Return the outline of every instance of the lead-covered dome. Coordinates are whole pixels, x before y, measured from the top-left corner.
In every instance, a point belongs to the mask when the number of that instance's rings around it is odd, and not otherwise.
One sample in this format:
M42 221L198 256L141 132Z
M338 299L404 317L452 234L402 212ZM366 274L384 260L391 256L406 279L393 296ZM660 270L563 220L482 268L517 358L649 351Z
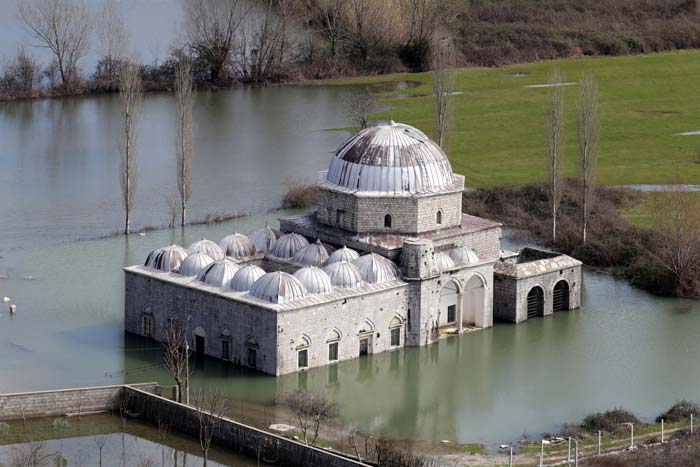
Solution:
M289 234L285 234L278 238L272 251L272 255L279 258L291 258L300 250L310 244L305 237L295 233L291 233Z
M359 253L356 251L345 246L338 249L331 253L329 258L326 264L331 264L340 261L346 261L351 262L359 258Z
M177 245L172 245L160 248L159 248L149 253L144 266L167 272L172 271L180 267L182 261L190 254L188 250Z
M451 269L455 267L455 263L451 257L447 253L443 252L436 252L434 257L435 263L439 270L444 271L442 270L447 270Z
M327 248L318 239L316 242L308 245L295 253L292 259L295 263L307 266L319 266L324 263L329 259L329 253Z
M235 291L239 292L248 291L257 280L265 274L265 271L260 267L253 265L248 265L238 270L233 277L230 283L230 288Z
M192 253L182 261L178 272L182 275L190 277L193 276L197 276L203 269L215 260L209 256L203 253Z
M271 252L273 249L277 239L283 234L278 230L270 228L266 225L264 228L258 229L248 234L248 237L258 251L265 253Z
M411 126L391 121L366 128L355 134L340 147L332 159L325 179L330 183L351 190L370 192L403 193L411 194L416 193L439 192L453 185L453 173L449 160L441 148L421 131Z
M239 270L239 266L229 259L223 259L210 264L201 271L197 277L197 280L217 287L228 288L232 279L237 271Z
M311 294L326 294L332 292L332 284L329 275L321 269L313 266L308 266L298 270L294 273L294 277L296 277L307 290Z
M345 261L341 261L330 264L323 268L323 271L327 273L331 280L332 285L341 288L356 288L361 286L363 281L361 273L356 266L349 262Z
M235 232L233 234L223 238L220 242L219 245L226 255L235 258L240 258L252 256L255 254L255 247L249 238L242 234Z
M452 260L457 264L462 265L475 264L481 262L478 256L473 250L466 247L458 247L449 251L449 255Z
M306 288L300 282L297 278L288 273L280 271L276 271L265 274L254 283L249 292L251 296L273 303L280 304L300 299L308 295Z
M370 283L374 283L378 284L393 281L398 279L400 274L397 266L390 260L380 255L374 253L370 253L362 256L352 262L360 272L364 281Z
M187 249L192 253L202 253L210 257L213 261L224 259L225 255L221 247L214 242L203 238L201 240L193 243Z

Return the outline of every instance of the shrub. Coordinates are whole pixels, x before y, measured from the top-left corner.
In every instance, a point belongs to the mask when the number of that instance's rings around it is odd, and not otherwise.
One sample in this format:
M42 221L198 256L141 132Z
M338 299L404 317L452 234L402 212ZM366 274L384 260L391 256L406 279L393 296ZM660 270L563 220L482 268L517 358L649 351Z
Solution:
M620 425L624 423L632 423L636 424L640 423L639 419L632 413L621 408L616 408L603 412L597 412L586 416L581 423L581 427L584 431L591 432L601 431L611 433L615 432L620 429Z
M677 422L689 419L692 413L696 416L700 414L700 404L696 402L685 400L681 400L674 403L672 407L665 412L659 415L656 419L657 423L663 420L670 423Z
M290 185L283 197L282 206L285 209L297 209L306 208L315 205L317 201L317 190L315 186L302 183L295 183Z

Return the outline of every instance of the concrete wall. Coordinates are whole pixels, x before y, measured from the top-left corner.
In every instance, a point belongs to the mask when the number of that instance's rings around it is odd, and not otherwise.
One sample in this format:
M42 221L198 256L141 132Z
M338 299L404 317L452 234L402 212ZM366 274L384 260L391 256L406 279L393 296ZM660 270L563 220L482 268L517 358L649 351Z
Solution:
M392 349L390 338L390 328L400 327L401 338L399 348L405 344L405 326L408 297L408 286L404 284L390 289L366 294L317 306L281 312L278 317L278 334L279 342L277 358L278 364L277 375L298 371L298 351L307 348L309 368L329 364L329 343L338 342L338 361L353 359L359 357L360 338L369 338L369 353L377 353Z
M222 357L222 340L228 340L231 344L231 360L235 363L247 366L248 349L253 341L257 344L257 360L255 368L270 374L276 374L277 336L277 316L274 311L231 300L217 293L208 293L205 287L194 289L175 283L159 280L155 277L145 275L126 269L125 274L125 327L128 332L144 336L143 315L152 316L154 325L153 339L159 342L167 341L166 333L171 319L177 319L181 326L187 326L190 343L195 351L195 334L205 334L206 355L218 358ZM216 292L217 288L211 287L212 292ZM154 273L166 275L169 273ZM188 314L190 319L187 325Z
M27 418L52 417L107 412L117 409L123 385L112 386L81 388L6 394L0 395L0 420L13 420ZM158 387L155 383L133 385L144 391L149 392L157 392Z
M291 467L351 467L366 466L366 464L320 449L316 448L239 423L222 416L212 439L213 444L256 458L259 450L262 458L272 461L276 465ZM165 421L176 431L195 437L199 437L199 423L195 409L139 390L125 387L129 410L139 414L140 418L155 423Z

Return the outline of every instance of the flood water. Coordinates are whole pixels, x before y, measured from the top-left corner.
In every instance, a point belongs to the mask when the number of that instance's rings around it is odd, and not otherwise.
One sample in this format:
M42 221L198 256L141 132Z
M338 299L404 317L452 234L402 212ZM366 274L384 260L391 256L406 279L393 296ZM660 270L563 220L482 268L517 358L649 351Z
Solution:
M297 87L230 91L199 95L195 112L197 135L191 217L200 217L209 212L245 210L256 214L225 223L151 232L144 236L97 238L118 229L121 221L116 148L117 105L114 96L6 104L0 107L0 270L0 297L8 295L17 306L16 316L10 316L5 305L0 305L0 392L148 381L172 384L160 365L161 355L154 343L123 335L123 266L142 262L151 249L174 242L186 245L204 236L217 240L234 230L247 232L288 213L266 211L278 204L286 179L309 176L326 167L331 152L348 134L324 129L346 126L342 110L343 89ZM240 416L270 405L277 394L299 386L328 393L340 406L342 425L407 437L498 443L555 429L562 422L579 420L587 412L622 406L650 418L679 398L700 399L700 306L697 302L654 298L608 276L585 272L583 308L519 325L499 324L490 329L447 339L428 348L412 348L365 358L278 379L209 360L195 370L195 382L221 388L232 398ZM167 222L165 197L173 188L172 100L166 95L151 95L145 100L139 144L141 172L135 223L140 226Z

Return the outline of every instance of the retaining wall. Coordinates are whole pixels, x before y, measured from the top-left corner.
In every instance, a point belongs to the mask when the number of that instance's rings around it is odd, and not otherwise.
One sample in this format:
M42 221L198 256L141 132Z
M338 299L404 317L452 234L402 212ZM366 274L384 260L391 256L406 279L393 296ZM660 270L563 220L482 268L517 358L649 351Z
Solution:
M119 399L123 389L122 385L82 388L5 394L0 395L0 420L9 420L31 418L86 414L112 411L118 407ZM157 383L146 383L134 385L147 393L157 391Z
M222 416L221 422L212 439L212 444L246 455L264 460L268 463L289 467L368 467L366 464L320 449L316 448L239 423ZM199 422L194 408L152 394L132 386L125 386L124 390L127 398L129 411L137 413L140 418L154 423L167 422L175 431L198 438L199 434Z

